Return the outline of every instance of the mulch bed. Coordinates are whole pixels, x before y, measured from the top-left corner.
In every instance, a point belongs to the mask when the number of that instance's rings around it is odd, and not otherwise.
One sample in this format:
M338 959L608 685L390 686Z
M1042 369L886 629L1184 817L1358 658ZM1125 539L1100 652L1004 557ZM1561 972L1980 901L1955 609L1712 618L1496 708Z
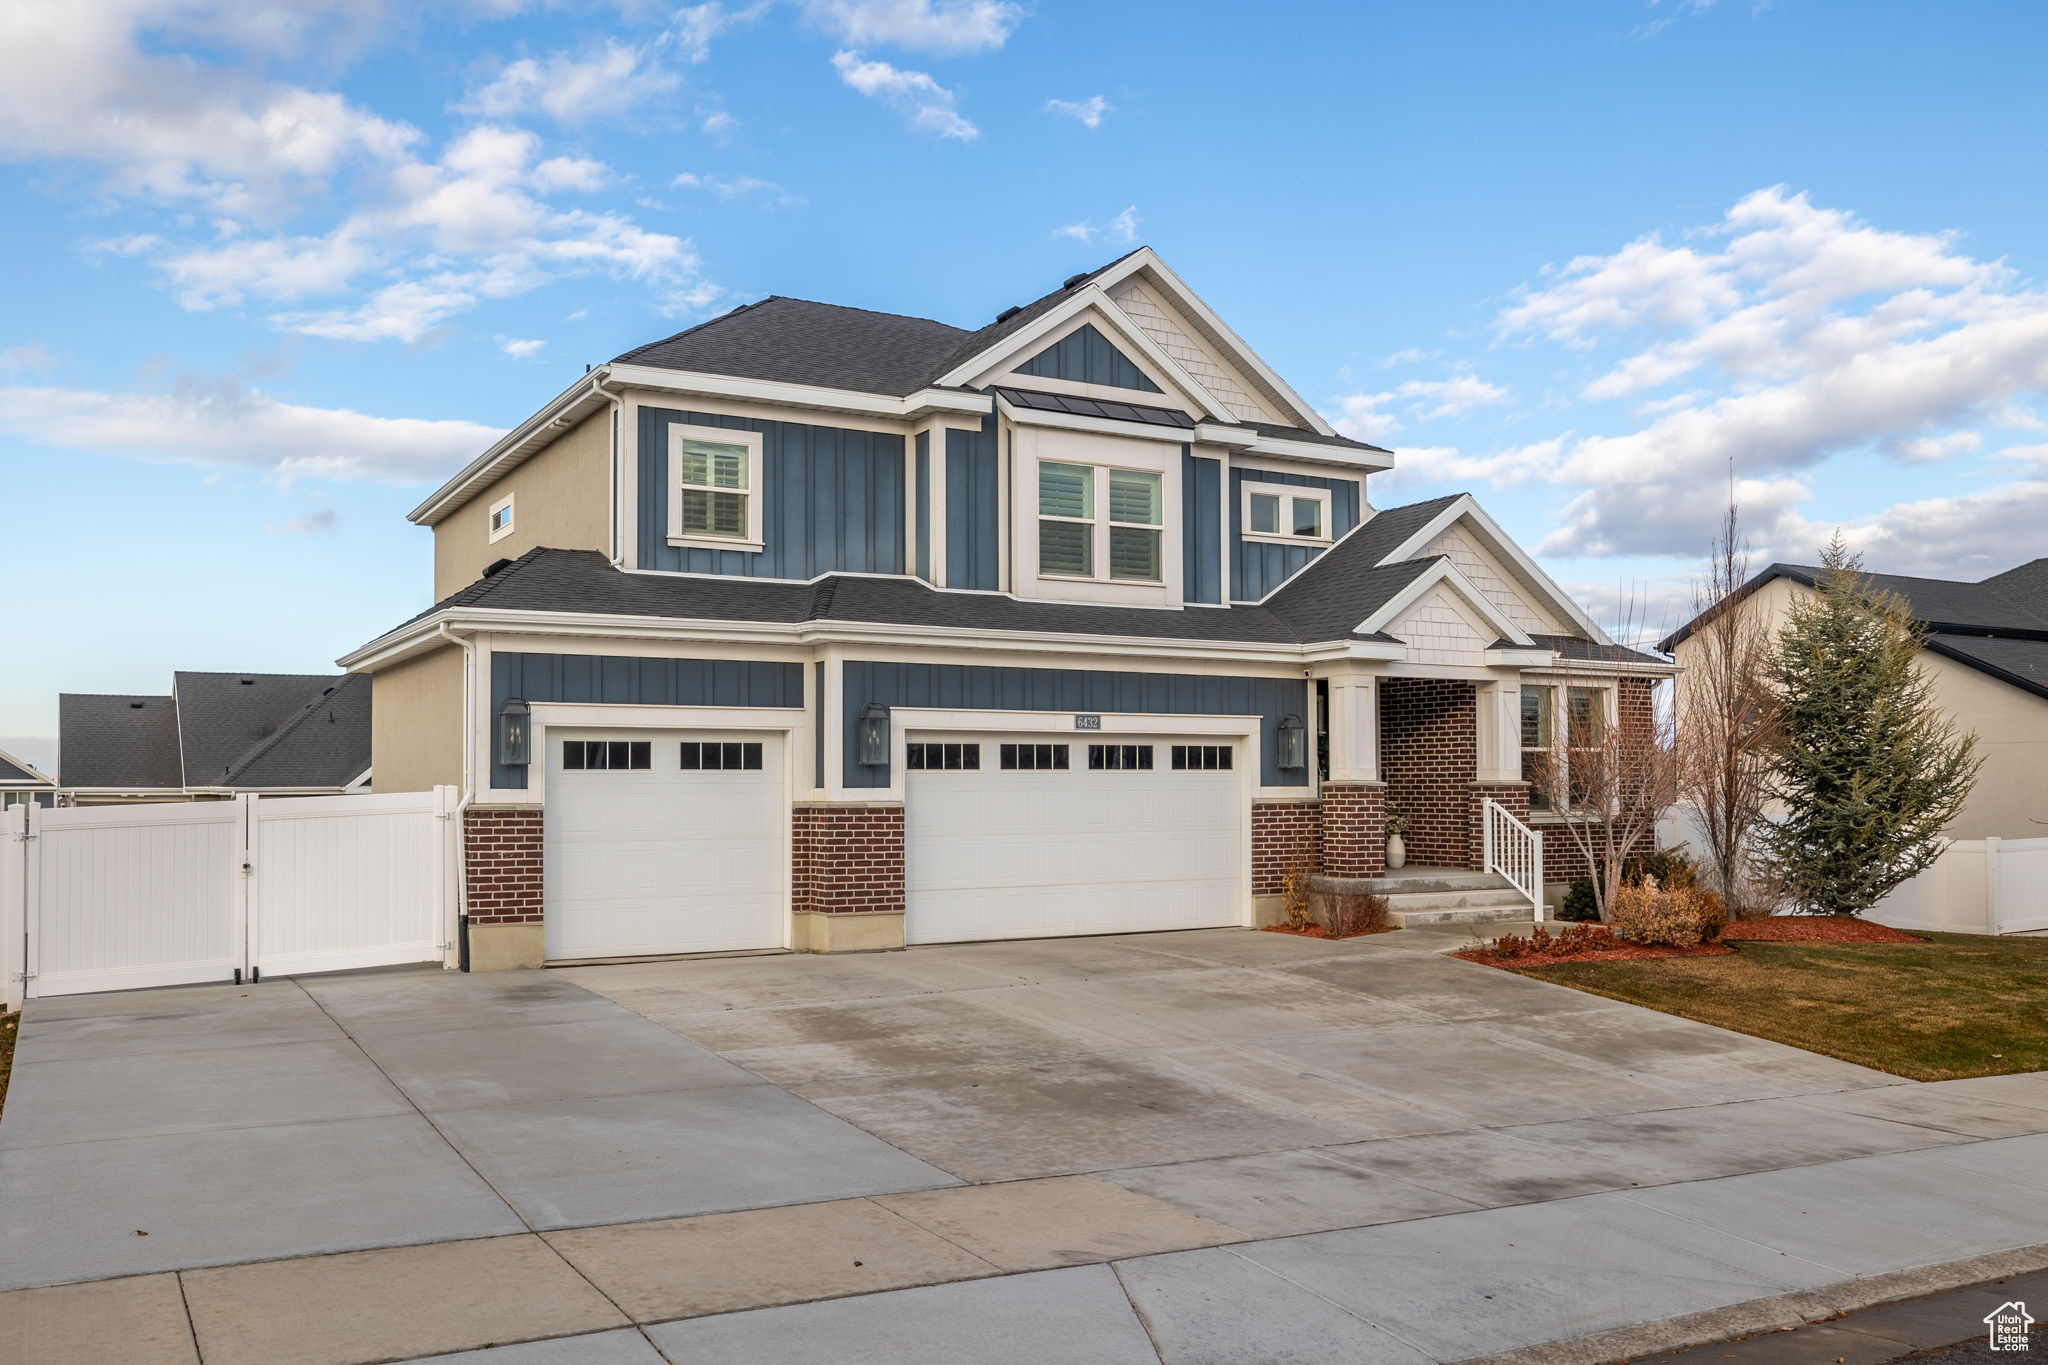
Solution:
M1927 941L1918 936L1870 921L1835 915L1783 915L1730 923L1720 936L1726 941L1775 941L1889 943L1915 943Z
M1707 957L1731 955L1734 949L1718 942L1680 948L1660 945L1628 944L1620 947L1568 953L1527 953L1507 958L1501 958L1480 950L1462 950L1449 955L1468 961L1509 969L1516 969L1570 962L1590 962Z
M1384 926L1349 935L1333 935L1320 926L1303 929L1296 929L1285 925L1263 926L1263 931L1327 940L1355 938L1372 934L1392 931L1393 926Z

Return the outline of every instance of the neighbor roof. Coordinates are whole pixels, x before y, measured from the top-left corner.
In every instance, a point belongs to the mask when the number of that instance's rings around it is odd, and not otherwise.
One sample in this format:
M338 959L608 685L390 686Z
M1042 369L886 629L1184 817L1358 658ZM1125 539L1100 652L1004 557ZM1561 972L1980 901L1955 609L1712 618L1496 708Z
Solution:
M52 785L49 778L25 762L0 750L0 784L15 786L27 784Z
M2038 558L1976 583L1923 577L1866 573L1862 575L1873 590L1900 596L1917 623L1928 631L1927 649L2038 695L2048 697L2048 558ZM1774 580L1784 579L1817 589L1828 571L1821 566L1774 563L1742 586L1729 600L1739 601ZM1672 651L1717 609L1719 603L1659 643L1660 650Z
M198 788L342 788L370 768L369 688L360 676L178 672L173 696L60 695L60 742L64 787L141 791Z

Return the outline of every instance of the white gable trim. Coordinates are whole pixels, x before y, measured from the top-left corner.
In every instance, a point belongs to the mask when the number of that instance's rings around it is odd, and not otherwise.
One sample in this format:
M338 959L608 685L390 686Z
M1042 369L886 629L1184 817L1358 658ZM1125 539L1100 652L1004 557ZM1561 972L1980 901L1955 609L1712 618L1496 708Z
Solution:
M1498 637L1524 649L1539 649L1534 640L1505 616L1450 561L1440 561L1416 578L1355 628L1355 633L1368 634L1386 630L1431 590L1440 584L1449 585L1483 621L1497 632Z
M33 765L1 749L0 758L30 775L27 779L0 779L0 786L19 788L34 784L52 787L56 785L53 780Z
M1540 590L1560 616L1582 629L1595 644L1613 644L1611 638L1482 510L1469 493L1457 499L1379 562L1384 565L1418 557L1438 536L1461 519L1468 518L1489 548ZM1507 635L1512 639L1527 639L1519 635Z
M1179 389L1179 382L1172 374L1154 368L1148 356L1142 361L1127 352L1140 350L1137 338L1144 335L1119 309L1113 318L1106 313L1092 316L1084 310L1068 318L1065 325L1044 334L1043 343L1012 359L987 381L1025 390L1049 386L1041 391L1077 392L1100 399L1153 406L1202 407L1202 401L1193 393ZM1126 356L1148 379L1161 386L1161 393L1068 381L1021 373L1016 368L1098 319L1107 324L1105 338L1115 345L1127 340Z
M993 377L1036 354L1089 310L1098 313L1120 340L1142 356L1154 371L1155 382L1162 374L1206 416L1228 421L1234 419L1229 409L1123 313L1095 282L1081 288L1049 312L937 379L935 388L982 387Z
M1144 270L1168 293L1170 300L1212 335L1210 339L1224 349L1230 359L1271 390L1268 396L1277 399L1304 426L1326 436L1336 434L1319 413L1277 375L1243 340L1148 247L1143 247L1103 273L1096 282L1104 291L1132 275Z

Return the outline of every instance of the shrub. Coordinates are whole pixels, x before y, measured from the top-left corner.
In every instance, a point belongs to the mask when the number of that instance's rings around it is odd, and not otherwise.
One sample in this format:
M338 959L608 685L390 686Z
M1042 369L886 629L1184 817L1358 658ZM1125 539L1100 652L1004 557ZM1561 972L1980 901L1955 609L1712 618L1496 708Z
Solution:
M1332 939L1379 931L1386 927L1391 905L1385 896L1371 893L1356 893L1344 894L1326 893L1321 896L1324 930Z
M1635 855L1624 861L1622 879L1624 887L1641 884L1646 877L1652 877L1661 885L1672 888L1696 886L1698 879L1698 865L1681 847ZM1557 915L1558 919L1566 921L1596 921L1599 917L1593 880L1581 879L1570 884Z
M1581 879L1571 883L1557 913L1559 920L1581 922L1598 920L1597 899L1593 883L1590 879Z
M1622 948L1628 946L1605 925L1573 923L1554 935L1541 924L1535 925L1528 936L1503 935L1485 944L1481 951L1499 960L1510 960L1524 956L1570 957L1585 953Z
M1283 874L1283 908L1287 927L1299 931L1305 931L1315 926L1311 910L1310 874L1300 862L1289 863Z
M1637 883L1622 886L1610 911L1613 928L1623 937L1640 943L1686 947L1714 940L1726 923L1726 915L1719 898L1694 885L1662 886L1655 876L1646 875Z

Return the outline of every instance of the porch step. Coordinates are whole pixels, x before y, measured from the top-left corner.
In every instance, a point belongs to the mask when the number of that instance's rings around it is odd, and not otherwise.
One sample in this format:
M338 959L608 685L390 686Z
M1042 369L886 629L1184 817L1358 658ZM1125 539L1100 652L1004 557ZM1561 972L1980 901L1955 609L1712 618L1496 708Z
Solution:
M1408 867L1373 878L1314 878L1313 888L1341 893L1370 893L1385 896L1390 905L1389 923L1395 927L1484 922L1521 918L1532 910L1529 900L1498 874L1455 868Z
M1435 925L1481 923L1528 918L1532 909L1528 899L1510 890L1502 893L1489 893L1485 898L1475 897L1463 905L1425 908L1406 903L1404 898L1390 897L1391 909L1388 918L1390 925L1401 928Z

